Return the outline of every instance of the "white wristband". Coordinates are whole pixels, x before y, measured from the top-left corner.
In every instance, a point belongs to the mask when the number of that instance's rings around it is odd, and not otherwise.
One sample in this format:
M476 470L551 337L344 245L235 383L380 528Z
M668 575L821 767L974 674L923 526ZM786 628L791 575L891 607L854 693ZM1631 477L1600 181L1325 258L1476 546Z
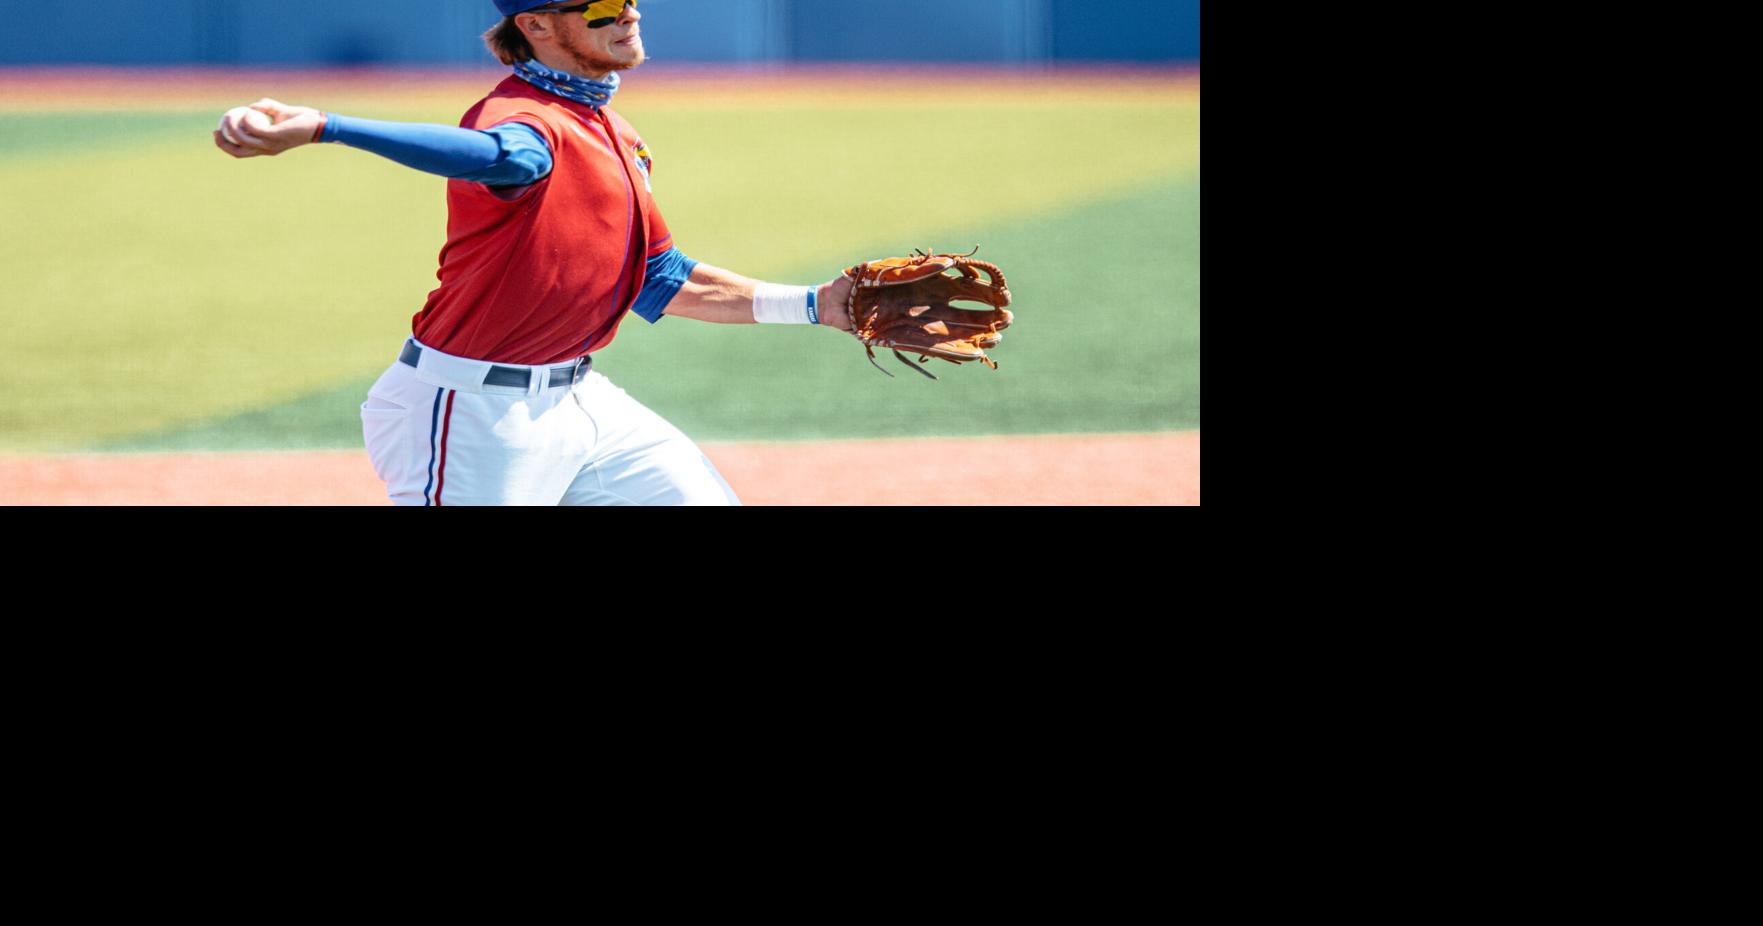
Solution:
M760 283L755 288L753 311L755 321L762 324L819 324L817 301L817 287L807 287Z

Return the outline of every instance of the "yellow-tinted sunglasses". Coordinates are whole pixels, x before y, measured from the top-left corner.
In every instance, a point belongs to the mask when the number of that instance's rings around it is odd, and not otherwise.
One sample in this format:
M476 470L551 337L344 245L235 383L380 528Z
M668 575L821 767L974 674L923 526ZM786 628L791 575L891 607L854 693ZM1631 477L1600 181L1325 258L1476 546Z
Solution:
M589 28L600 28L613 24L622 14L625 6L637 7L637 0L590 0L592 1L573 6L538 9L530 11L536 13L565 13L582 12Z

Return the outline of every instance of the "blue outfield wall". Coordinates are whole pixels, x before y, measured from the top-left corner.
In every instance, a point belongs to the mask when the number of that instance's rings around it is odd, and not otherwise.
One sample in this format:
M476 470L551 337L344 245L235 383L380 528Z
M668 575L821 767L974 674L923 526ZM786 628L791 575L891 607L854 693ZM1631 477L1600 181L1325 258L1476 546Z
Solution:
M1118 0L1105 4L1056 3L1052 0L649 0L644 0L642 29L651 60L658 62L921 61L997 64L1072 61L1197 62L1200 57L1200 0ZM491 0L302 0L293 4L249 0L83 0L65 5L37 0L2 0L9 28L0 33L0 66L85 64L123 66L158 65L325 66L400 64L493 65L479 36L499 19Z

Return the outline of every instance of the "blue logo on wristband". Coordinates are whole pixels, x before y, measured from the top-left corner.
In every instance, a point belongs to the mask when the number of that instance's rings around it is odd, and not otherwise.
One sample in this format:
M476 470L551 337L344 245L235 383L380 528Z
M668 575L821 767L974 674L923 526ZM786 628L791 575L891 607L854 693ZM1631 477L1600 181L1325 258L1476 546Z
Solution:
M807 295L807 306L809 323L817 325L819 324L817 309L817 288L809 288Z

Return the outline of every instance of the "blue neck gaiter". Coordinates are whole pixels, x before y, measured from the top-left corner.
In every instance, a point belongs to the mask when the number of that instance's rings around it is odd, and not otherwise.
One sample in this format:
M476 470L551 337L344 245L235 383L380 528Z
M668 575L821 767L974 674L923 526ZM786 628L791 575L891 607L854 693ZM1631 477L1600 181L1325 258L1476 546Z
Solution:
M608 105L621 84L620 74L615 71L609 74L605 81L597 81L552 69L534 59L514 64L514 73L520 78L541 89L559 96L597 108Z

